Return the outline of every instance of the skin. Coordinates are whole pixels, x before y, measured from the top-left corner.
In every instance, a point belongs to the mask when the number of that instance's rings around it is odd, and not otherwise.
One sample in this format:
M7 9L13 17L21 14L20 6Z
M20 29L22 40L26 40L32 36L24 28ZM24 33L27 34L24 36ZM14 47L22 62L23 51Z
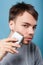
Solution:
M32 40L36 26L37 22L36 21L32 15L25 11L23 14L24 15L18 15L16 19L14 20L10 20L9 25L11 31L9 37L5 39L0 40L0 59L1 61L3 57L9 52L13 54L15 53L19 53L18 52L15 48L16 47L18 47L19 49L20 45L15 43L15 42L18 40L14 38L14 39L11 38L12 34L16 31L23 35L24 36L23 43L26 44L30 44L28 43ZM13 40L14 42L14 43L12 42Z

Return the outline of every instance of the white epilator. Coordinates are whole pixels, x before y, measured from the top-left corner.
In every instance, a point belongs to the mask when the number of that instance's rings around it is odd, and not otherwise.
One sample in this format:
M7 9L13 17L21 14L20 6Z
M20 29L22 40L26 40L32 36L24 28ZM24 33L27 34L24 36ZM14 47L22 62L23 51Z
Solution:
M12 38L15 38L19 41L15 42L18 44L22 42L23 38L23 37L20 33L16 32L14 32L14 35L13 33Z

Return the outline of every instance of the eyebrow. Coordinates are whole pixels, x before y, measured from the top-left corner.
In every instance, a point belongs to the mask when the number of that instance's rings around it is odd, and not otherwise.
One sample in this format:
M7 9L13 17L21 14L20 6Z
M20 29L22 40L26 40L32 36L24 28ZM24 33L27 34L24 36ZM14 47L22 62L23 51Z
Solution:
M22 22L24 23L31 26L31 24L26 22ZM34 25L34 26L38 26L36 25L38 24Z

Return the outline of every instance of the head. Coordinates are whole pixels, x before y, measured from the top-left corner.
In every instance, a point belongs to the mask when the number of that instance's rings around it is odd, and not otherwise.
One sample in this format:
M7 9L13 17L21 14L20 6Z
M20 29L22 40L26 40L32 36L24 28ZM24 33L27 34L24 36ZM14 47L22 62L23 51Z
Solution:
M9 15L9 26L12 34L16 31L23 35L24 37L23 43L25 44L29 44L27 43L29 42L32 40L34 33L34 32L36 28L38 17L38 13L37 12L32 5L24 3L23 1L22 3L18 3L15 5L14 5L10 8Z

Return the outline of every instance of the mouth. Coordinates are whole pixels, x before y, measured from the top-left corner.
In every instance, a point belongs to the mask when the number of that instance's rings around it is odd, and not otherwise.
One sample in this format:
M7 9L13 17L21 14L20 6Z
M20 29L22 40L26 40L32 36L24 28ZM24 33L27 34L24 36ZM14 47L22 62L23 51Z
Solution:
M29 44L29 41L30 43L33 37L24 37L23 43L28 44Z
M25 38L26 41L31 41L32 39L32 37L28 38Z

